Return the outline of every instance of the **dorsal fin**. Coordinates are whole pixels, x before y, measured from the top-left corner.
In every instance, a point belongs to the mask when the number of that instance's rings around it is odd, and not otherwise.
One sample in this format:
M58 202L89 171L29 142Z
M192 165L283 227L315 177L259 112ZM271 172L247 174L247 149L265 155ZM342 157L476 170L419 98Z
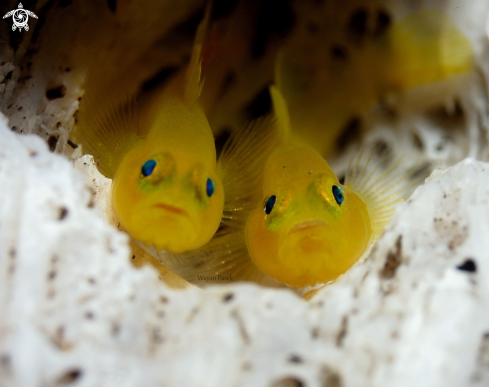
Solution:
M212 1L209 1L206 7L204 17L198 27L194 42L190 61L185 75L184 96L185 101L189 104L193 104L201 94L204 81L201 78L202 50L206 34L209 28L212 5Z
M225 200L223 216L223 223L232 227L244 227L247 217L257 202L261 200L263 185L262 181L264 165L270 154L280 142L282 138L278 135L276 119L271 116L258 119L251 123L243 130L234 133L226 143L218 161L217 170L223 184L225 195Z
M133 98L128 97L124 103L120 104L112 100L109 93L100 88L97 76L85 73L85 92L80 103L78 114L78 121L73 135L76 141L81 144L84 153L93 155L98 164L99 172L112 179L119 164L126 153L139 141L137 136L138 120L137 104Z
M289 111L287 105L287 104L282 95L276 86L274 85L269 87L274 113L277 120L277 126L280 133L283 139L289 138L291 134L291 128Z

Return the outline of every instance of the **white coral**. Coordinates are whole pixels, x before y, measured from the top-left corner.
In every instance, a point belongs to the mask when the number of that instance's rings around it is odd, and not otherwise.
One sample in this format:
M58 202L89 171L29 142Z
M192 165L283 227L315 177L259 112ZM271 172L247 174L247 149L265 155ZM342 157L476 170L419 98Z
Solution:
M105 223L90 205L92 198L81 177L64 158L49 152L41 140L33 136L22 137L9 131L3 120L0 129L0 374L0 386L76 385L81 386L273 386L299 385L316 386L483 386L489 382L489 260L489 164L467 160L435 176L398 210L392 223L378 242L367 261L354 267L335 284L324 289L308 304L290 291L263 288L253 284L233 284L201 290L193 287L180 291L168 289L150 268L135 270L129 263L128 238Z

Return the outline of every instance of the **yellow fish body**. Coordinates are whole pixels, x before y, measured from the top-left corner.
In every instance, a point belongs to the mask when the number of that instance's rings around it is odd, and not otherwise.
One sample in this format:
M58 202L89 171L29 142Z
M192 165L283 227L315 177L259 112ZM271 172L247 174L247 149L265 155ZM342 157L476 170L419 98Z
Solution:
M264 167L262 198L248 218L245 231L249 255L257 267L280 282L293 287L313 286L319 283L327 283L345 272L356 262L379 235L389 220L398 202L402 200L404 179L399 177L395 164L381 174L375 172L375 166L370 165L370 173L365 169L369 162L360 157L347 174L345 185L341 184L327 163L317 151L290 137L269 156ZM285 125L285 133L289 130L287 108L278 90L272 87L271 94L275 112L278 117L278 124ZM363 169L359 172L359 163Z
M358 124L363 114L377 102L404 96L405 92L427 85L444 85L444 91L428 93L423 89L422 108L445 101L449 94L454 95L463 83L454 81L473 70L474 64L472 47L468 38L463 35L451 18L438 9L430 8L422 9L394 22L384 7L359 1L338 4L329 2L322 5L298 4L306 16L300 17L295 33L279 55L276 66L276 83L289 105L292 125L296 134L305 142L326 156L342 145L342 133L349 135L360 129ZM410 100L419 105L419 96ZM312 11L309 7L319 7ZM429 99L423 94L430 94Z
M114 210L123 228L134 238L160 250L166 249L178 253L196 248L209 241L217 229L221 220L224 202L224 194L222 184L216 172L216 153L212 131L202 110L196 101L201 92L200 71L200 55L205 24L209 17L209 7L206 17L199 28L192 56L187 69L176 76L165 89L157 94L146 109L135 112L131 103L106 113L97 111L97 101L104 96L97 95L96 80L88 78L86 92L81 104L76 135L86 151L100 160L99 170L113 179L112 200Z
M265 274L286 285L296 287L314 286L318 283L327 283L345 272L357 261L380 234L390 218L398 202L409 192L412 185L394 162L386 169L381 169L382 159L376 161L374 155L359 156L347 173L345 185L341 184L327 163L317 151L294 138L285 102L276 88L270 89L275 115L273 119L261 119L249 130L230 138L219 161L219 169L228 171L223 178L226 195L232 190L233 194L227 197L224 215L226 226L206 245L195 251L162 259L165 265L192 283L219 282L219 278L261 281Z
M349 186L342 186L333 172L321 156L310 147L291 143L272 153L266 164L263 189L265 200L251 213L246 226L246 239L249 253L255 264L263 271L284 284L297 287L312 286L318 283L325 283L336 278L352 266L370 245L373 239L373 226L367 203Z

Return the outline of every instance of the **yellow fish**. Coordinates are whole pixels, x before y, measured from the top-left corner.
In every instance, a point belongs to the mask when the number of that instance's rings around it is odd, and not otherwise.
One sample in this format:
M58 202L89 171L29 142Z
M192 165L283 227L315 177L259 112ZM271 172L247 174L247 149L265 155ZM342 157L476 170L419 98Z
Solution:
M376 165L370 165L370 171L363 169L359 172L359 166L368 167L368 163L357 161L347 174L345 184L341 184L327 163L318 152L296 140L290 139L272 153L265 164L263 181L262 200L251 213L246 224L246 243L250 257L259 269L286 285L297 287L313 286L319 283L327 283L345 272L357 261L380 234L390 218L398 202L402 200L403 178L395 175L397 163L383 172L375 171ZM271 88L271 94L275 112L279 124L289 126L287 107L278 90Z
M298 23L293 35L278 57L276 67L276 81L289 106L292 125L297 135L324 156L341 149L348 136L360 133L362 115L377 102L397 100L400 104L425 109L444 102L448 96L455 95L463 84L461 77L470 73L474 66L472 46L451 18L440 10L432 8L421 9L397 21L381 6L363 1L334 2L308 3L297 3ZM407 93L420 89L420 94L409 99ZM428 86L435 89L431 92Z
M228 207L242 210L242 216L216 235L209 243L198 250L181 255L163 259L164 264L191 282L196 283L242 280L261 281L264 273L284 284L294 287L304 287L329 282L345 272L357 261L380 234L392 215L397 205L412 189L419 179L412 181L405 176L399 162L392 162L388 168L382 168L383 159L376 161L373 153L358 157L348 171L345 185L341 184L327 163L316 150L293 138L286 104L276 87L271 87L270 92L275 113L274 119L261 120L245 135L232 137L220 162L223 168L235 168L226 164L231 149L235 159L238 154L250 162L242 161L238 173L255 176L234 192L246 192L247 204L245 209L242 201ZM233 176L237 183L238 168ZM246 150L239 150L241 145Z
M223 187L216 170L216 153L214 139L206 117L196 100L200 95L202 84L200 80L202 43L210 13L208 6L205 17L198 30L190 62L186 70L179 73L153 100L145 110L136 111L134 104L130 102L121 107L115 107L108 112L99 112L98 103L104 95L97 90L97 78L88 76L86 90L80 106L79 121L75 134L85 150L99 160L99 170L113 180L112 195L113 208L123 228L135 239L154 246L159 250L168 250L178 253L196 248L209 241L218 228L222 216L224 201Z

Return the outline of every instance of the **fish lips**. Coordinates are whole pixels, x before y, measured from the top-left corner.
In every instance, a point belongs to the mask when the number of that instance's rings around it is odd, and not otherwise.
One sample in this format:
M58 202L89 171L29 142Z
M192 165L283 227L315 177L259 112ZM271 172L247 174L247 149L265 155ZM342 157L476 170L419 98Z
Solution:
M165 201L156 201L158 202L147 203L145 209L141 209L140 213L135 216L134 222L140 225L144 225L144 235L135 238L143 241L148 245L154 244L158 250L166 249L177 252L182 249L185 250L182 246L188 243L192 243L198 236L201 229L195 215L193 217L191 212L185 210L183 206Z
M285 233L281 239L278 254L283 264L290 267L296 267L300 272L302 267L305 271L308 268L313 269L322 261L332 254L334 247L332 243L331 226L323 220L317 219L311 219L294 224L289 231Z

